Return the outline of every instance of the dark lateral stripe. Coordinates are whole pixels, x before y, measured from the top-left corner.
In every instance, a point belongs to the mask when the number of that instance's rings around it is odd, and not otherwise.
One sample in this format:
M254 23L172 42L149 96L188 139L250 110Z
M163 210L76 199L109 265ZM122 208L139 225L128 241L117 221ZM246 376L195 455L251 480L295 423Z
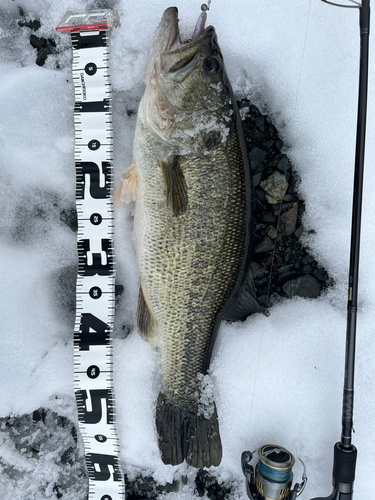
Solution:
M100 31L99 34L83 36L79 33L73 33L71 36L73 49L79 50L80 49L100 47L105 47L107 44L107 31Z
M102 101L82 102L76 102L75 104L74 111L77 112L83 112L81 113L90 112L101 112L108 111L109 109L109 99L103 99Z

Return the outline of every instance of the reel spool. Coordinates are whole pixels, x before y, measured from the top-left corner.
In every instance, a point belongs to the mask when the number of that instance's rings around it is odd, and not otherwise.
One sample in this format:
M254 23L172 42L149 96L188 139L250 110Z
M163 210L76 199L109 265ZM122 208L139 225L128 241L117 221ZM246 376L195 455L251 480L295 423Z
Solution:
M250 463L254 456L255 452L246 451L242 453L241 459L242 469L246 479L246 488L248 497L252 500L294 500L301 494L306 484L307 480L306 472L304 463L300 460L304 468L301 484L296 484L292 491L293 474L292 470L295 463L295 458L289 451L282 447L277 445L264 445L258 449L257 453L258 457L258 461L255 466Z

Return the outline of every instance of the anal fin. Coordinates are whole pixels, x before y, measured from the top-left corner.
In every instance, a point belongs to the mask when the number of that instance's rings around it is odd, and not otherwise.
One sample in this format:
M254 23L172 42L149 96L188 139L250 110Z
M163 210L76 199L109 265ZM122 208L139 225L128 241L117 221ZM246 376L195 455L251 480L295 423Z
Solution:
M186 181L180 164L176 155L172 155L167 161L160 159L159 162L164 178L166 189L166 194L167 206L171 206L174 215L177 216L186 212L188 204L188 197Z

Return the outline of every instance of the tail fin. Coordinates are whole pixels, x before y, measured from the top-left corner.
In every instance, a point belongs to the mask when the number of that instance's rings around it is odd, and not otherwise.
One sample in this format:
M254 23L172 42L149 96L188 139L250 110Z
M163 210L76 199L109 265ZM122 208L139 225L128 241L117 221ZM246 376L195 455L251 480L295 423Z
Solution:
M205 418L204 414L198 415L198 408L196 407L189 410L179 407L170 402L166 396L160 393L158 398L156 412L156 424L158 436L159 448L161 452L163 462L166 464L176 465L186 460L189 465L198 468L217 466L220 464L222 456L222 450L216 406L210 418Z

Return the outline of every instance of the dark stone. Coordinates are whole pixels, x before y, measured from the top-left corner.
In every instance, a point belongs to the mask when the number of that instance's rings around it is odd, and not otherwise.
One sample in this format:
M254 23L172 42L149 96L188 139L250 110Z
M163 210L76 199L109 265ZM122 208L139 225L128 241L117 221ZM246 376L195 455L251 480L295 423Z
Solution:
M42 408L39 409L34 411L32 415L32 418L33 422L37 422L41 421L44 423L45 423L45 419L47 414L45 410Z
M310 275L305 275L297 278L293 280L289 281L283 285L283 289L288 298L289 297L298 296L306 298L317 298L320 294L321 288L319 282L315 278Z
M286 170L290 169L291 165L289 160L287 156L285 155L283 155L281 159L279 161L277 165L277 169L282 173L284 174Z
M264 233L267 229L269 224L259 223L255 225L254 230L256 233L262 235L260 236L265 236L261 233Z
M274 248L274 244L272 240L267 236L266 237L262 239L262 240L255 248L255 253L260 253L269 252L273 250Z
M44 38L37 37L36 35L32 34L30 36L30 44L31 44L33 48L40 49L47 46L47 40Z
M299 274L294 264L288 264L290 265L283 266L278 269L279 279L277 282L277 284L281 285L285 282L295 278L298 277Z
M37 49L37 53L36 64L40 66L43 66L49 54L55 53L56 42L52 39L46 39L42 37L38 37L32 33L30 36L30 43L33 47Z
M301 260L302 264L305 265L313 263L316 260L310 254L306 254Z
M262 218L263 221L271 223L276 221L276 217L271 213L267 212Z
M303 232L303 227L301 226L299 227L298 227L294 233L294 236L298 239L302 236Z
M21 27L27 27L31 29L32 31L36 31L40 28L41 24L39 20L37 19L33 19L35 20L30 20L18 21L18 25ZM22 13L21 15L23 15Z
M67 465L71 465L71 467L74 463L74 449L73 447L69 447L62 455L60 460L62 464Z
M48 55L52 53L52 50L48 47L42 47L42 48L38 50L37 55L36 61L35 61L38 66L43 66L45 63L47 59Z
M63 497L63 494L59 485L55 484L53 490L55 492L57 500L58 499L59 499Z
M262 132L266 131L265 130L265 120L264 116L261 116L255 119L255 121L256 127Z
M256 173L253 177L253 186L254 188L258 186L259 186L260 183L262 179L262 172L258 172L260 173Z
M261 144L262 149L266 150L264 151L269 151L272 147L274 145L274 141L273 140L269 140Z
M311 273L313 277L317 279L321 284L323 284L329 279L328 274L324 269L320 267L315 267Z
M285 262L289 263L289 262L293 261L293 258L292 251L289 247L285 250L284 254L284 258Z
M253 276L254 279L265 274L266 270L263 266L261 266L255 262L252 262L251 264L251 268Z
M262 202L261 206L260 204L260 209L263 210L264 208L264 204L266 197L264 190L261 188L256 188L255 191L255 199Z
M256 173L263 171L265 167L264 160L267 152L257 147L255 147L250 151L249 156L250 163L253 174Z
M263 294L258 297L258 299L259 303L263 305L265 308L267 304L268 306L268 296L267 294Z

